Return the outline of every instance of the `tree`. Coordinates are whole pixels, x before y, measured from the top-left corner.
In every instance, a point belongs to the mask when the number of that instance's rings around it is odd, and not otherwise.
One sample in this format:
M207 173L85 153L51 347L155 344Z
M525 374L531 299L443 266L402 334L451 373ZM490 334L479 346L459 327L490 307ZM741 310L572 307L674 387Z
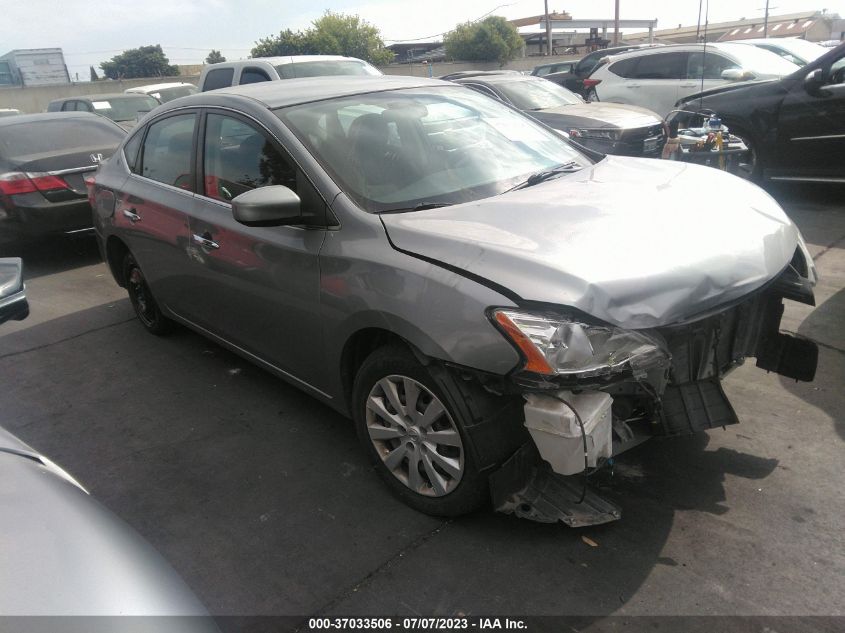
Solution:
M395 55L386 48L377 28L356 15L346 15L327 11L322 17L314 21L308 30L295 32L287 29L274 36L260 39L251 52L252 57L261 57L283 55L322 54L341 55L360 58L377 65L390 63Z
M116 79L140 78L179 75L178 67L170 64L160 45L156 44L127 50L108 61L99 64L107 78Z
M260 39L251 51L251 57L265 57L310 54L318 53L309 40L307 34L300 31L295 32L287 29L280 32L278 37L270 36Z
M219 50L212 49L211 51L205 60L206 64L212 64L225 62L226 58L223 56Z
M459 25L452 31L446 34L444 41L447 56L453 59L469 61L496 61L502 66L517 56L525 44L515 27L500 16L490 16L479 22L469 22Z

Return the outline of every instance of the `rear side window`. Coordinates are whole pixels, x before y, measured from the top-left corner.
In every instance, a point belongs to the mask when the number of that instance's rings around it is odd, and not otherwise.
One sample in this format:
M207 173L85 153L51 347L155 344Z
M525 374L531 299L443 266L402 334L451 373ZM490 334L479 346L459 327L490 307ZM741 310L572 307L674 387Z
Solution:
M188 190L192 189L191 155L196 118L196 114L182 114L160 120L150 125L143 146L140 174L149 179Z
M618 76L624 78L633 78L639 58L630 58L618 61L610 65L608 69L609 71Z
M680 79L686 76L686 69L687 53L663 53L657 54L644 55L636 58L638 62L631 76L634 79L658 79L669 80Z
M234 73L234 68L222 68L209 71L205 79L202 89L204 91L213 90L221 88L230 87L232 84Z
M141 141L143 137L143 133L139 131L125 144L123 150L125 159L128 167L134 173L139 173L136 170L138 163L139 150L141 145Z
M270 78L264 70L254 67L244 68L241 74L239 82L240 85L262 82L266 81L270 81Z
M0 131L0 154L8 158L17 158L33 155L72 149L87 150L116 148L125 137L125 133L113 123L96 117L81 116L58 120L45 120L5 126Z

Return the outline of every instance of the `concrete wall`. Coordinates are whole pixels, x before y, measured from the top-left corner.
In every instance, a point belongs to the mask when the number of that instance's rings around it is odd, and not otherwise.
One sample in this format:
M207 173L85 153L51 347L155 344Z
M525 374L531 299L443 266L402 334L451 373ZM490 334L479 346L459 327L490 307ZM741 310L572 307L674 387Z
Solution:
M198 83L199 75L162 78L135 79L119 81L106 80L94 82L32 87L0 87L0 108L15 108L24 113L37 113L46 111L48 103L53 100L66 97L96 94L121 93L127 88L170 81L177 82Z
M432 66L431 73L434 78L450 73L471 70L500 70L500 65L495 62L435 62ZM582 55L560 55L558 56L534 56L517 59L510 62L501 68L508 70L530 71L536 66L559 61L579 60ZM378 67L383 73L391 75L407 75L421 77L429 77L429 64L398 64Z

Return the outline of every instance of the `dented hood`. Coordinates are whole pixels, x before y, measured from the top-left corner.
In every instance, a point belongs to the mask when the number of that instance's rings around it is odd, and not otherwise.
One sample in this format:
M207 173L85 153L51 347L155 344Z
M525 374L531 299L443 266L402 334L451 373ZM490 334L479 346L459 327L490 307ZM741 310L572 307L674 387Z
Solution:
M762 286L783 270L792 257L801 236L777 203L763 189L715 169L675 162L646 159L609 157L576 173L507 194L451 207L381 216L392 244L398 249L439 262L503 286L523 299L574 307L607 322L626 328L645 328L674 323L740 297Z

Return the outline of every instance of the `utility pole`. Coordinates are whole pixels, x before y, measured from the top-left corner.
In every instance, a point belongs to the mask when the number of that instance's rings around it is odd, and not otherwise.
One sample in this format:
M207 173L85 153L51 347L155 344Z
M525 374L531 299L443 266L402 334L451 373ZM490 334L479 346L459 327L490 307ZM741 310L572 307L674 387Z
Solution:
M620 0L615 0L615 9L614 32L614 38L613 42L614 46L618 46L619 42L619 29L620 7Z
M769 0L766 0L765 12L764 19L764 38L768 38L768 28L769 6Z
M548 0L544 0L546 28L547 55L551 56L553 48L552 45L552 29L550 21L550 17L548 7Z

